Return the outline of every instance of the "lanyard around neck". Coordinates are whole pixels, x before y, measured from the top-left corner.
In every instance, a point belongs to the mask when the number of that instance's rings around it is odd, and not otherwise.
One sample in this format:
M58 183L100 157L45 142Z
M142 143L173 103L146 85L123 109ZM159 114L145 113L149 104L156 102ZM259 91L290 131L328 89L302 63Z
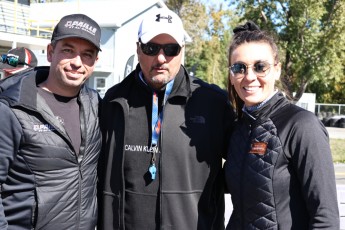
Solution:
M159 115L158 100L158 96L156 92L154 90L152 98L152 124L151 122L152 128L151 147L156 146L157 146L161 128L161 124L163 119L163 109L162 110L160 114ZM165 95L164 93L163 108L165 104L172 90L174 80L171 80L166 86Z
M153 180L155 180L157 169L155 165L156 153L158 150L158 146L157 146L160 133L161 129L161 125L163 120L163 113L165 104L172 90L173 86L174 80L171 80L166 86L163 103L163 108L160 114L159 115L158 100L158 96L156 92L155 91L153 92L152 101L152 121L151 125L152 125L151 145L151 149L153 149L152 154L151 162L148 171L150 172L152 181Z

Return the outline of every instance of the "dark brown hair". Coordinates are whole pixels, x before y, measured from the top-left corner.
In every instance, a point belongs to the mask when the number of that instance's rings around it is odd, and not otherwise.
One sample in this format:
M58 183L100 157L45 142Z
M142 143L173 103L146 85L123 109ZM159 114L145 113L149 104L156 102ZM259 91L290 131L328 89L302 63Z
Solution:
M249 21L245 24L237 27L233 30L234 34L230 45L228 58L229 60L229 65L231 65L230 60L231 60L231 56L233 52L236 48L244 43L255 42L260 42L269 44L272 49L274 57L275 64L279 62L279 54L277 45L273 37L265 31L260 30L260 29L253 21ZM230 81L230 76L229 74L228 85L228 93L229 99L232 104L236 110L239 119L242 115L242 109L244 105L244 102L238 95Z

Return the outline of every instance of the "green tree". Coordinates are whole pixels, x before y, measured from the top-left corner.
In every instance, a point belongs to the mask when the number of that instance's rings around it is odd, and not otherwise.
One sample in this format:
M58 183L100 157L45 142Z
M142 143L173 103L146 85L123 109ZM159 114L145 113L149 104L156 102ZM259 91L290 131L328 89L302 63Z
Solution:
M199 58L203 50L204 44L205 42L203 38L208 24L206 10L205 6L198 1L192 0L175 0L171 1L171 0L166 2L167 6L172 10L176 12L181 18L183 22L185 30L191 38L191 42L186 44L186 50L185 65L188 70L194 74L199 66Z
M185 65L187 69L198 77L210 83L216 84L225 89L227 83L228 67L227 52L230 39L229 29L236 18L229 9L224 9L223 4L215 5L210 5L207 7L198 0L173 0L169 1L166 1L167 6L179 14L183 21L185 29L192 39L191 43L186 46L186 58Z
M278 39L278 43L281 49L282 72L281 81L287 95L292 101L298 101L304 92L321 88L325 85L331 87L333 81L335 87L344 77L344 71L345 65L344 60L345 30L345 1L340 0L244 0L236 4L238 14L244 23L245 20L252 20L259 24L259 26L272 32ZM326 99L318 91L317 96L318 101ZM315 86L311 88L307 88L310 83ZM341 91L344 99L345 91ZM235 5L230 2L229 5Z
M230 39L230 34L228 33L228 29L229 25L224 23L230 21L230 11L223 9L221 4L218 8L215 6L210 6L208 10L209 14L209 21L208 26L205 31L203 48L201 54L198 58L198 63L199 67L196 72L196 75L201 78L210 83L216 84L223 88L226 88L227 81L228 65L227 51Z

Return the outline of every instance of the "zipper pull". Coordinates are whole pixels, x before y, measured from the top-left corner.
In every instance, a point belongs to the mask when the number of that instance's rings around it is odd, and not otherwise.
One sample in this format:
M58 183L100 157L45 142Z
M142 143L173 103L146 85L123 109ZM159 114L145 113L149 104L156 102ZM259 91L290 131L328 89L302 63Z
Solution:
M83 179L83 175L79 164L79 171L81 179Z

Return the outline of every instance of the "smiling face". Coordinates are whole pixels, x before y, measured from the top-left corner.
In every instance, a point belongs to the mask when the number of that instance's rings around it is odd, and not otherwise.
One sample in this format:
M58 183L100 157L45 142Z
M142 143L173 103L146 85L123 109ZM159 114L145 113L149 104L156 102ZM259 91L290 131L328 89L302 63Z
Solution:
M52 44L48 45L48 51L47 59L51 64L48 78L42 85L42 87L56 94L63 96L73 96L77 95L82 85L92 74L96 63L98 59L98 49L91 43L83 39L77 38L68 38L57 41L54 47Z
M230 61L229 66L230 66L236 63L242 63L248 66L246 73L241 77L236 76L230 73L229 75L229 79L231 83L234 87L238 95L243 101L246 106L253 106L259 104L272 95L275 90L275 81L279 79L281 70L281 63L275 63L275 57L272 50L271 46L267 43L261 42L245 42L240 45L234 49L230 57ZM253 65L259 61L262 62L266 62L270 64L270 68L267 72L266 76L258 76L253 70Z

